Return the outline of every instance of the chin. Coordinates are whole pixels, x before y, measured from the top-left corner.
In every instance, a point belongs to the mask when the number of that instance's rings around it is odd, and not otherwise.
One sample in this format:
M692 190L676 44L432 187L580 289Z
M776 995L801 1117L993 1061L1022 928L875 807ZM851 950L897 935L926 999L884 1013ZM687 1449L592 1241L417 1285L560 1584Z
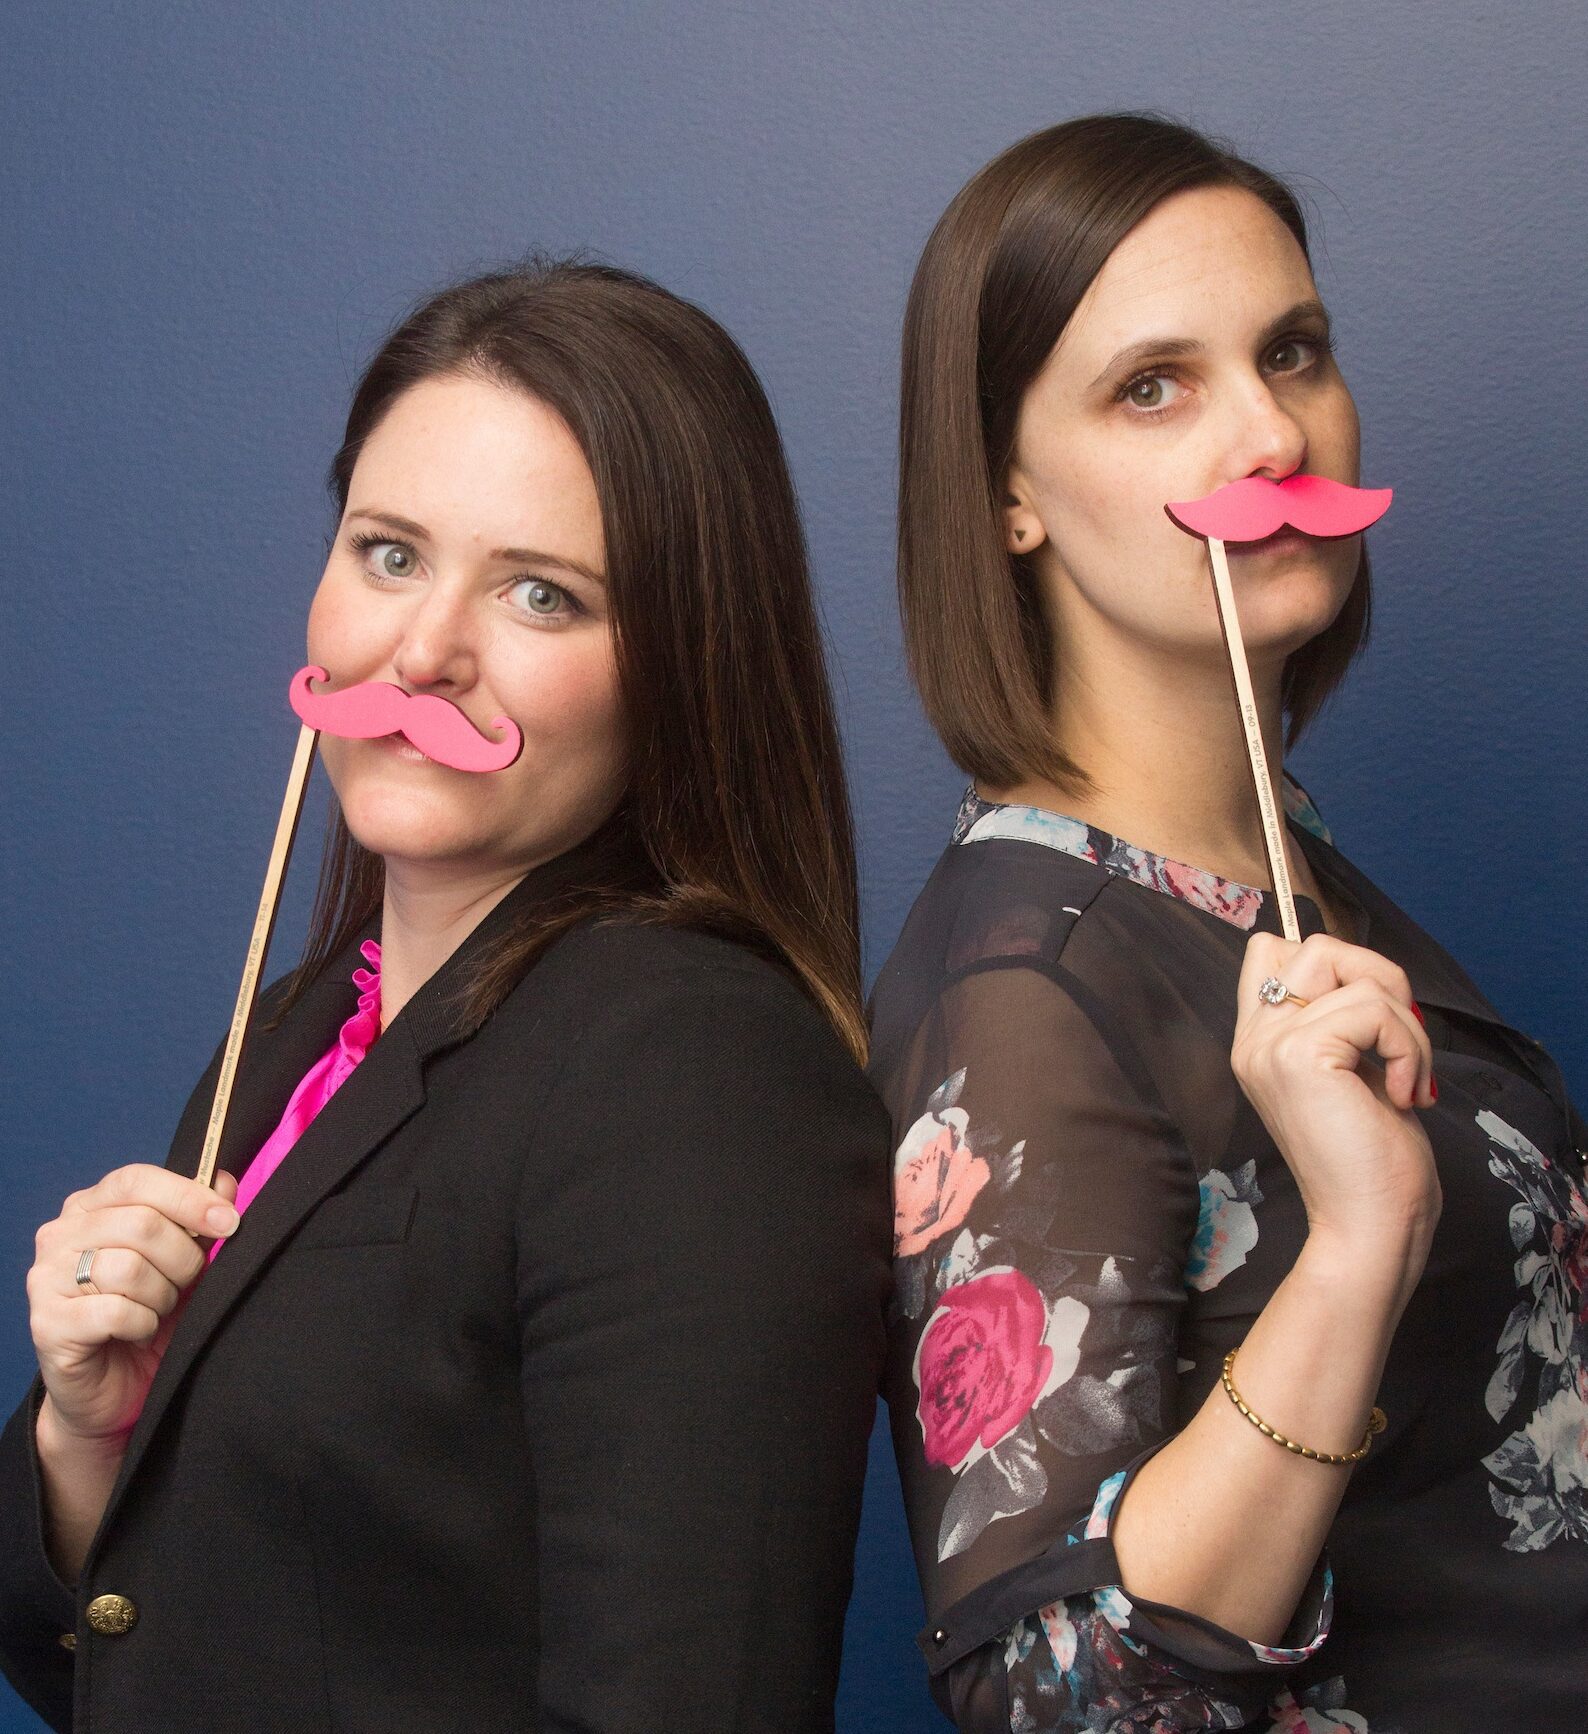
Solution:
M476 853L484 840L476 828L458 822L456 816L437 811L435 799L424 800L366 791L341 802L342 814L351 836L365 849L382 856L417 861L443 860Z
M482 846L479 839L439 835L433 832L421 833L397 827L359 827L349 822L348 831L362 848L387 860L433 864L474 859Z
M1269 586L1250 588L1241 599L1242 630L1250 650L1273 650L1288 655L1328 629L1347 602L1355 576L1355 565L1346 577L1310 562L1306 569L1278 574Z

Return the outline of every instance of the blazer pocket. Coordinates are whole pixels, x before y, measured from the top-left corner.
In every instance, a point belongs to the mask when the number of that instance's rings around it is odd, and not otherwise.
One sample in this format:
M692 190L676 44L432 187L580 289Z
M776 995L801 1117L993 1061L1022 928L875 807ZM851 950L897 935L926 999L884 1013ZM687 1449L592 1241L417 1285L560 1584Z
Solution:
M418 1201L418 1189L410 1187L360 1189L330 1196L322 1202L290 1243L299 1250L402 1243L408 1238Z

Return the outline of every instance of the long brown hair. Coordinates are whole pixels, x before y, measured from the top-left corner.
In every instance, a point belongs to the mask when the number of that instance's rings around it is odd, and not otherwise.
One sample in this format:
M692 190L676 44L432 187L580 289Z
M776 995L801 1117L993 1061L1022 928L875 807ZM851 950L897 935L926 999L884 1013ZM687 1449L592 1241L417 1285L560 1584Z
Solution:
M1197 131L1156 116L1112 113L1069 121L1022 139L980 170L950 204L931 235L914 276L904 326L901 395L898 567L901 608L910 665L929 717L957 764L995 787L1041 775L1064 787L1085 783L1084 775L1050 738L1051 650L1030 561L1006 551L1001 500L1021 403L1084 295L1119 242L1162 200L1189 188L1229 184L1263 199L1308 253L1306 220L1294 194L1277 178ZM1291 742L1317 713L1367 638L1371 578L1365 552L1351 592L1332 624L1288 658L1282 683Z
M329 482L340 513L362 445L401 393L434 376L475 373L523 391L558 412L577 440L595 478L630 770L620 809L568 858L577 865L507 931L465 989L464 1015L483 1021L557 935L594 914L694 925L748 942L789 969L860 1059L864 1053L852 821L797 504L770 406L749 363L731 337L703 311L640 276L603 264L539 261L450 287L418 307L388 338L358 383ZM381 908L385 864L353 838L334 804L310 931L285 1007Z

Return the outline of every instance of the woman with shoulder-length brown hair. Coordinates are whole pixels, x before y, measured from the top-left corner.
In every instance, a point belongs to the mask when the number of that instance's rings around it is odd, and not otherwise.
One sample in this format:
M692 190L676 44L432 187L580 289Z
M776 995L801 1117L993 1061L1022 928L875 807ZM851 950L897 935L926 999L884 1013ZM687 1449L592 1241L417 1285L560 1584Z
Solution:
M740 349L705 313L638 276L589 264L551 264L475 279L430 299L387 340L358 387L332 477L340 523L308 619L308 654L340 692L378 682L400 702L400 733L322 737L337 810L305 962L271 990L235 1090L217 1187L190 1180L220 1055L196 1088L165 1166L119 1165L42 1228L29 1287L40 1377L0 1442L0 1658L13 1682L56 1729L561 1730L621 1734L828 1730L880 1354L886 1286L886 1116L863 1079L851 818L794 496L766 398ZM450 743L509 720L524 744L506 768L468 770Z
M1358 425L1311 269L1303 213L1282 183L1211 139L1153 116L1078 119L1023 139L972 178L935 228L906 312L901 440L900 587L909 653L929 715L971 782L952 836L874 990L872 1071L894 1115L896 1300L887 1391L929 1620L922 1642L940 1703L966 1734L1219 1729L1522 1734L1581 1722L1588 1648L1588 1139L1552 1062L1490 1007L1453 961L1338 852L1300 788L1285 789L1302 943L1281 939L1204 549L1164 509L1248 478L1358 480ZM1229 551L1262 729L1275 765L1342 677L1367 630L1370 576L1360 534L1317 539L1286 528Z

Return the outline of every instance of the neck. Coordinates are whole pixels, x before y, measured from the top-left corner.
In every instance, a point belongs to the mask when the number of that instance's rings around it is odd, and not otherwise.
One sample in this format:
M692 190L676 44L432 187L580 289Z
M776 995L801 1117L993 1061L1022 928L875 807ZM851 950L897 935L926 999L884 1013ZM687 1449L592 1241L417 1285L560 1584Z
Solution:
M993 797L1055 808L1156 854L1203 868L1240 883L1266 886L1269 881L1257 805L1230 673L1222 651L1197 662L1138 642L1109 644L1107 656L1092 655L1067 634L1060 637L1073 654L1057 670L1052 717L1053 741L1091 780L1081 791L1062 790L1038 778L1004 791L985 791ZM1283 765L1282 657L1252 662L1251 672L1276 799ZM1291 847L1293 869L1300 853Z
M478 924L524 877L522 868L465 874L387 858L381 926L381 1028L386 1029L411 997L447 961Z

